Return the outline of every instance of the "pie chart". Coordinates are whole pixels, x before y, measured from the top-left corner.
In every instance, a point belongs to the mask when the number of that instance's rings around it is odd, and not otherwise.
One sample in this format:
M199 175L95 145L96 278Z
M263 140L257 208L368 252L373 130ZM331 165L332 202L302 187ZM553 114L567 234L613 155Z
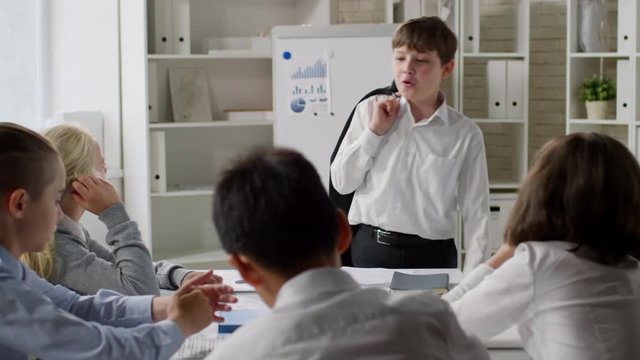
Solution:
M306 101L302 98L296 98L292 100L290 106L292 111L296 113L300 113L305 110Z

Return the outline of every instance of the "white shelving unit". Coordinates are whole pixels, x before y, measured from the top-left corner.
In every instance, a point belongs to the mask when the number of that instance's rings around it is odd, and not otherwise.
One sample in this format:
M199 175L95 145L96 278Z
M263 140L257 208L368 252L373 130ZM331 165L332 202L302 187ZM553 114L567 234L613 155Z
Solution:
M269 115L272 109L272 60L270 29L278 25L329 24L336 22L337 0L149 0L141 4L125 2L121 7L121 19L123 91L123 132L125 173L125 198L132 217L138 222L155 260L166 259L194 268L226 267L226 257L220 246L211 218L211 204L214 180L230 159L252 147L273 147L273 119ZM191 122L174 122L169 71L175 68L199 69L207 78L212 121L195 119ZM229 111L255 111L254 115L244 116L242 120L225 120ZM127 151L127 147L139 149L141 142L146 150L143 154ZM155 133L162 133L162 142L158 141Z
M640 7L635 0L608 1L608 23L606 44L609 51L603 52L582 52L580 45L580 31L581 15L580 2L576 0L567 0L567 28L566 129L566 133L581 132L597 132L609 135L626 144L637 157L640 152L640 123L637 119L640 109L638 98L640 82L638 71L638 64L640 60L640 30L636 23L640 16ZM616 81L617 97L612 103L604 119L587 119L585 104L579 100L579 89L582 82L593 75L602 75Z
M461 102L459 109L462 113L476 121L483 130L488 161L490 186L492 192L514 191L527 170L528 126L529 39L530 5L528 0L516 0L499 2L484 0L461 1L460 62L461 79L459 87Z

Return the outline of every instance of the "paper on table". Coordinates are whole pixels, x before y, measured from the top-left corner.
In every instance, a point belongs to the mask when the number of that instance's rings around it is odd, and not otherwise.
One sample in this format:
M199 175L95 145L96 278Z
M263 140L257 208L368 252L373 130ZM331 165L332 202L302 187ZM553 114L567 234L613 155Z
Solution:
M223 283L232 287L235 292L255 292L255 288L252 286L244 282L244 281L237 270L216 270L213 272L223 278Z

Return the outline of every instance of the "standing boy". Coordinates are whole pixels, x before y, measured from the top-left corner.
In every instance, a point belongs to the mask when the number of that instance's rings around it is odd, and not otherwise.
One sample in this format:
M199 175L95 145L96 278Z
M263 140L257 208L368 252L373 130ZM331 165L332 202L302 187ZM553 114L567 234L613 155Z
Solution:
M349 129L331 166L331 180L337 191L344 194L355 192L348 216L349 224L359 225L351 248L353 264L360 267L417 268L452 268L457 266L457 252L453 238L456 232L457 212L461 212L466 249L465 271L469 271L488 256L488 224L489 218L487 166L482 132L476 124L447 105L440 87L442 81L452 73L457 42L455 35L438 17L422 17L405 22L396 31L392 40L393 51L392 68L395 83L398 89L396 96L380 98L369 98L358 105Z
M239 329L206 359L332 359L489 359L483 345L463 332L448 305L434 295L424 292L406 294L375 288L362 288L345 272L339 269L341 252L349 246L351 235L345 214L333 206L313 165L300 154L291 150L275 149L251 154L236 163L224 173L216 186L213 205L214 222L224 248L230 255L230 264L238 269L244 280L254 287L266 304L274 309L271 313Z

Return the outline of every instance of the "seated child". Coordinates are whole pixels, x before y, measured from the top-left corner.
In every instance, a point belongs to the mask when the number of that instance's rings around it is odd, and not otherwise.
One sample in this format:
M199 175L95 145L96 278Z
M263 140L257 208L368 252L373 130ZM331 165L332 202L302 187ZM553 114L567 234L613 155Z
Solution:
M130 219L118 194L112 185L105 179L106 171L104 160L99 145L91 135L78 127L67 125L59 125L47 131L44 135L58 150L66 170L66 187L61 199L61 207L64 214L56 229L55 238L43 253L26 255L23 260L41 276L55 284L59 284L83 294L94 294L101 288L113 290L128 295L159 294L159 289L175 290L186 280L196 275L181 266L164 261L153 263L148 249L142 239L136 223ZM100 220L106 225L108 232L105 239L108 247L93 239L86 229L78 223L85 211L98 215ZM220 277L214 276L213 281L221 282Z
M213 313L217 310L229 310L228 302L236 301L229 286L205 284L211 281L211 272L200 274L185 284L171 296L160 297L144 296L126 297L108 290L100 290L96 296L81 296L61 286L52 286L18 261L22 253L42 251L51 238L57 222L61 217L60 200L65 188L64 167L54 147L40 135L15 124L0 123L0 167L3 172L0 178L0 289L0 357L4 360L26 359L30 356L49 359L167 359L179 348L185 337L201 330L212 322L224 320Z
M533 359L598 360L637 358L640 353L640 268L638 260L630 255L640 251L640 168L636 160L623 144L606 135L575 133L549 141L538 153L534 164L523 183L506 227L505 244L487 263L475 269L454 290L442 297L450 302L463 328L483 339L489 338L516 324L526 350Z
M253 285L265 303L274 309L269 314L241 327L206 359L333 359L472 359L476 360L489 359L482 343L464 333L447 303L427 292L409 293L391 293L379 288L361 288L350 275L340 269L340 253L349 246L351 234L345 213L333 206L314 166L298 152L284 149L272 149L253 153L241 159L224 172L216 186L213 205L214 222L224 248L229 253L230 261L248 284Z

